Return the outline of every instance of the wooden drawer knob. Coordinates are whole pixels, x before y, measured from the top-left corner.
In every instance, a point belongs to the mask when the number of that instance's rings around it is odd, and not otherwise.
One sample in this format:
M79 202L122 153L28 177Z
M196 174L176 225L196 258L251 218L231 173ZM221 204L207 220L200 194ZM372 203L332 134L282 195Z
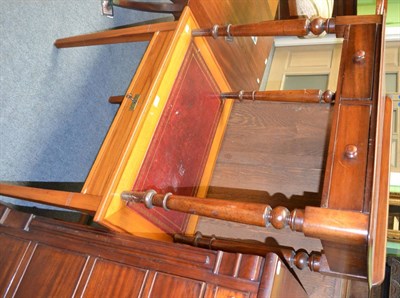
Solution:
M350 144L348 145L346 145L345 150L345 156L350 159L352 159L356 158L358 153L358 149L356 145Z
M355 63L362 63L366 60L365 59L366 54L364 50L360 50L356 51L356 52L353 57Z

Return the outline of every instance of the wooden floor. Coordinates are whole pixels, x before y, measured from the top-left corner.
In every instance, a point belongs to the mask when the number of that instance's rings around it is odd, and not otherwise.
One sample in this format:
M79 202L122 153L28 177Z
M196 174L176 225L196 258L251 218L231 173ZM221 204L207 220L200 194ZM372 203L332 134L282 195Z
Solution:
M294 232L284 231L265 231L265 229L259 227L255 227L234 223L203 218L201 218L197 228L205 235L212 235L244 239L256 239L254 240L264 241L268 238L272 238L282 245L294 246L296 249L303 248L310 251L315 250L320 250L321 246L320 241L299 235L294 236ZM322 275L318 273L311 272L307 269L302 270L294 269L295 273L310 297L318 298L343 297L341 293L342 289L342 280L340 279Z
M328 142L331 111L330 107L326 105L294 104L282 104L258 102L238 102L234 106L216 166L208 196L215 197L248 201L269 203L273 206L282 205L292 208L308 205L319 205L324 172L323 172ZM209 219L201 218L197 227L204 235L213 235L244 239L253 239L261 241L274 241L281 245L290 246L296 249L305 249L309 252L322 250L322 245L318 239L307 238L300 234L289 230L275 230ZM311 297L341 297L342 280L311 272L306 268L304 271L295 270L296 274Z

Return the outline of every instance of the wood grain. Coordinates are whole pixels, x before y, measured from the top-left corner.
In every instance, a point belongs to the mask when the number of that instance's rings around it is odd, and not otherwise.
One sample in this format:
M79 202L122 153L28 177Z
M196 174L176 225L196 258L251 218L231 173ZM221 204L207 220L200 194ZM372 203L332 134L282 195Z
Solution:
M31 296L33 292L40 296L75 297L90 297L97 296L106 297L115 295L122 297L140 296L169 297L211 297L216 293L232 295L236 294L240 297L257 297L261 283L273 284L273 289L283 291L283 296L306 295L299 283L282 263L279 271L278 266L269 266L263 257L218 252L124 235L37 217L30 224L29 231L0 225L0 236L3 244L9 245L0 247L1 256L0 263L6 267L5 279L0 280L0 294L10 289L9 296L24 297ZM29 254L20 254L26 249L27 243L37 243L35 250L31 250ZM266 258L274 260L274 264L278 265L280 261L277 255L271 254ZM281 283L273 283L277 278L286 280L287 287L281 287Z
M154 32L172 31L176 28L177 22L165 22L161 23L156 23L125 28L119 29L108 30L100 32L80 35L66 38L58 39L53 44L58 48L64 48L86 46L121 43L144 41L149 41L153 36Z
M3 298L8 292L7 281L11 280L19 265L19 260L21 260L26 252L30 244L30 242L26 240L15 237L7 236L0 234L0 240L2 244L0 247L0 253L2 256L0 259L0 265L2 269L0 272L0 294ZM13 253L7 258L3 257L10 253L11 252Z
M244 239L253 239L258 240L269 245L280 245L293 247L295 250L302 249L309 251L318 251L322 250L321 240L309 238L299 233L291 232L288 230L279 230L267 229L260 227L251 226L230 222L201 217L197 227L204 235L215 235L220 237L224 237ZM316 298L323 297L339 297L341 285L341 280L337 278L322 275L319 273L302 270L294 269L295 274L299 279L310 297Z
M174 34L166 32L157 34L153 41L148 45L158 49L158 51L147 51L142 61L152 61L154 68L139 66L135 76L126 94L141 94L141 100L139 100L134 111L130 110L131 101L127 98L122 103L112 124L89 174L81 192L98 195L103 195L107 186L112 180L114 173L117 169L121 159L124 155L125 149L129 141L129 137L138 121L139 112L143 105L144 99L149 91L152 82L157 74L156 70L165 60L164 56L169 47L169 42ZM127 129L120 129L122 127Z
M101 200L100 196L70 192L52 190L44 189L22 186L14 185L0 184L0 194L17 198L19 198L36 202L41 203L78 210L85 212L91 213L93 214L97 209L99 205Z
M329 207L358 211L362 211L364 204L364 195L366 178L365 175L367 167L367 159L369 139L369 130L371 107L368 105L341 105L339 108L338 127L336 132L335 152L333 158L333 165L330 179L331 182L329 194ZM354 158L347 157L345 152L348 145L355 145L357 148L357 156Z
M265 61L269 54L273 42L273 38L267 37L259 37L255 45L250 37L239 37L234 39L233 42L227 42L223 39L214 40L210 37L207 40L232 89L242 90L243 89L254 90L259 88L259 84L257 80L261 81L265 67ZM233 1L229 0L213 1L191 0L189 4L200 27L211 27L215 24L243 24L274 19L278 1L265 1L261 0L249 1Z
M264 102L243 102L234 104L221 150L218 158L211 185L219 187L259 190L267 191L271 195L281 193L288 197L295 195L302 195L306 192L320 193L328 135L328 129L330 125L330 106L322 105L266 103Z
M86 260L85 256L78 253L67 252L62 250L41 245L38 245L27 266L15 292L13 293L14 297L25 297L29 296L33 293L39 297L49 297L53 296L62 297L71 297L74 291L76 285L79 280L80 273L84 266ZM40 268L40 274L38 274L37 268Z

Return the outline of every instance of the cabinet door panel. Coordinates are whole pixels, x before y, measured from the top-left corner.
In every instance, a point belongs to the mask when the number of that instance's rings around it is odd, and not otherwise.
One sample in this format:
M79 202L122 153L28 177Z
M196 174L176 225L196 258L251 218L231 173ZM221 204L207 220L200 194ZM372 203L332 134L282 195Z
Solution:
M97 260L91 274L83 296L86 297L138 297L141 291L146 275L146 270L141 269L114 262L103 260Z
M16 291L15 297L30 297L33 295L37 297L71 297L75 289L82 271L86 262L86 256L77 254L70 251L57 249L52 247L42 245L38 245L28 265Z
M15 273L29 245L29 241L14 237L8 235L0 234L0 270L0 296L2 297L6 294L9 284L15 275Z
M162 298L160 297L202 297L204 292L205 287L205 283L200 281L185 278L166 274L161 273L157 273L154 278L152 286L148 297Z

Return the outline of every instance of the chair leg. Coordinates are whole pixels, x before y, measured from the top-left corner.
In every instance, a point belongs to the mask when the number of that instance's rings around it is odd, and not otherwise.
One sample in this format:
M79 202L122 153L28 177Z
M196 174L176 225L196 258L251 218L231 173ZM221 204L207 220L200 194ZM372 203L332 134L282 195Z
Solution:
M335 33L335 20L331 18L331 19L316 18L311 20L306 18L302 19L274 20L261 22L252 24L236 25L230 24L226 26L218 25L217 24L210 28L201 28L192 31L192 36L211 36L215 38L222 36L226 37L230 39L236 36L307 36L310 32L315 35L320 35L325 32L328 33Z
M176 29L177 22L164 22L160 23L156 23L126 28L110 30L99 32L69 37L56 40L54 44L57 48L62 48L97 45L121 43L141 41L148 41L152 38L154 33L158 31L172 31Z
M264 257L267 253L271 252L277 254L281 259L285 260L290 268L295 268L302 270L307 267L312 271L319 272L322 254L318 252L313 252L309 254L303 250L295 251L292 247L278 246L270 246L255 240L245 240L224 238L212 236L203 236L199 231L193 236L186 236L179 234L174 234L174 242L186 244L198 247L216 250L220 250L230 252L257 255Z
M220 96L222 99L227 98L243 100L264 101L287 102L317 103L332 103L334 99L334 93L328 90L329 91L322 92L321 90L307 89L302 90L290 90L256 91L247 91L231 92L221 93Z
M306 236L348 245L366 245L367 241L369 215L354 211L332 209L328 208L306 206L304 210L296 208L290 212L285 206L277 206L273 208L268 204L263 204L224 200L212 198L205 199L196 197L168 194L159 194L154 190L148 190L147 192L129 191L122 192L120 196L122 200L126 201L130 204L134 204L138 203L143 204L148 208L155 206L164 208L166 211L171 210L208 217L252 225L266 227L270 226L276 229L282 229L289 227L292 231L296 231L302 233ZM344 229L340 227L352 226L352 229Z
M47 204L63 208L72 209L92 214L96 212L101 200L101 196L98 196L74 192L70 192L44 189L29 187L14 185L0 184L0 195L8 196L20 199Z

